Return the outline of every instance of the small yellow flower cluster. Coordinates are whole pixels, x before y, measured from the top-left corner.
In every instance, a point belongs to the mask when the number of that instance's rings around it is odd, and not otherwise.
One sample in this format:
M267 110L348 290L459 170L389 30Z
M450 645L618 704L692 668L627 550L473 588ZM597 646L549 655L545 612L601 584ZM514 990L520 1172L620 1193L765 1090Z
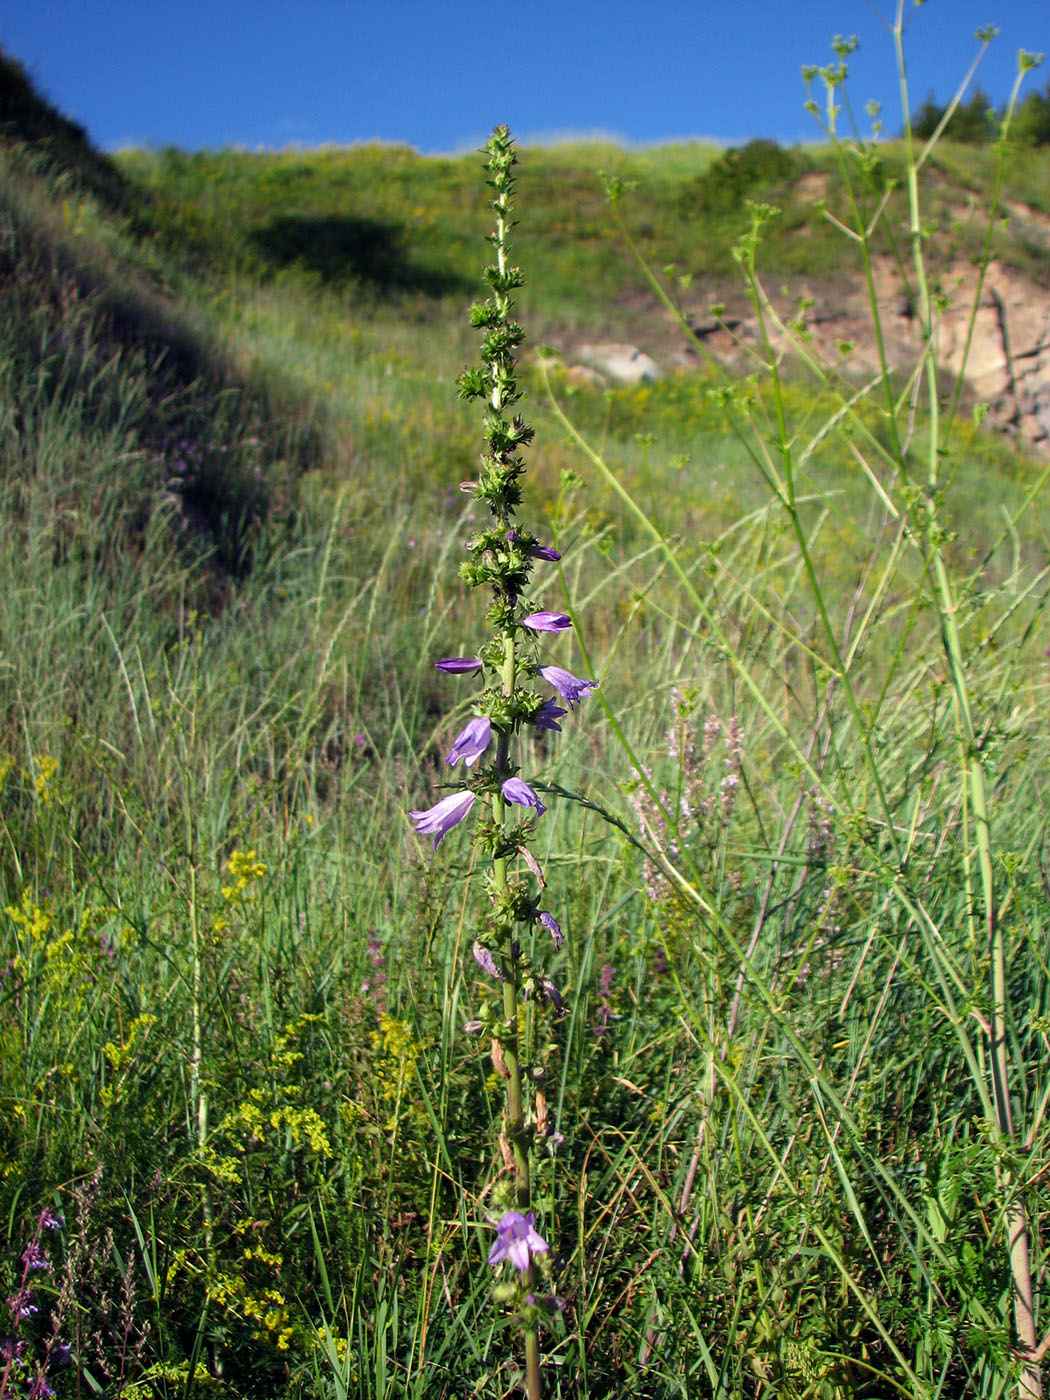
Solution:
M171 1288L177 1279L180 1273L187 1270L189 1252L184 1248L179 1248L174 1251L166 1269L165 1278L167 1287Z
M157 1018L153 1014L145 1013L136 1018L129 1024L123 1044L119 1046L112 1042L107 1042L103 1047L103 1052L115 1074L122 1072L131 1060L135 1050L144 1037L144 1033L155 1023Z
M58 964L73 953L74 933L72 929L66 929L54 939L48 941L45 947L45 962Z
M171 1393L172 1388L185 1392L188 1388L189 1362L185 1360L177 1363L159 1362L149 1367L140 1378L122 1387L120 1393L123 1400L160 1400ZM194 1369L194 1389L209 1389L220 1392L224 1389L223 1382L210 1374L204 1361L198 1361Z
M349 1350L347 1339L325 1327L321 1326L316 1329L317 1339L322 1346L326 1346L330 1343L340 1364L345 1363Z
M69 1015L77 1015L98 984L100 964L106 955L113 956L134 941L133 931L125 924L116 936L101 943L95 932L120 912L111 906L86 907L76 924L58 931L48 905L36 903L29 888L23 891L20 904L6 906L3 911L23 934L21 950L13 960L13 966L36 990L40 996L61 1004Z
M0 1110L5 1118L7 1131L0 1143L0 1181L5 1181L18 1176L24 1181L26 1176L25 1167L16 1144L20 1141L21 1131L29 1121L25 1103L16 1100L4 1092L0 1097ZM0 1040L0 1053L6 1051L6 1045Z
M42 754L33 759L35 770L34 784L38 799L45 806L50 806L54 795L52 783L58 769L58 762L52 755Z
M20 906L8 905L4 911L18 927L26 933L33 944L39 944L45 941L52 922L51 915L42 907L35 904L28 886L23 892Z
M119 1046L112 1042L107 1042L103 1047L103 1052L110 1066L112 1073L110 1082L102 1086L99 1097L106 1108L112 1107L122 1086L126 1082L128 1071L133 1065L136 1053L149 1029L156 1021L156 1017L147 1013L140 1016L130 1023L123 1044Z
M100 1092L101 1100L106 1107L110 1107L117 1095L120 1087L126 1076L126 1072L133 1061L136 1051L141 1045L150 1027L156 1023L156 1016L145 1012L130 1023L122 1044L118 1046L113 1042L106 1042L103 1047L103 1052L112 1072L111 1082L103 1086Z
M3 911L21 933L20 949L13 960L13 967L40 998L62 1005L68 1015L77 1015L98 985L100 963L107 949L113 955L133 941L133 932L125 925L116 937L101 944L95 931L119 912L110 906L86 907L76 924L58 931L50 907L36 902L30 889L26 887L18 905L5 906Z
M333 1154L325 1123L314 1109L296 1102L277 1102L273 1091L255 1088L249 1091L248 1098L224 1118L221 1127L223 1132L234 1138L234 1150L243 1154L246 1146L244 1139L264 1142L276 1135L279 1140L285 1137L296 1147L305 1147L323 1157L331 1159ZM288 1085L282 1088L286 1099L300 1099L302 1086Z
M351 1384L358 1385L359 1375L353 1365L355 1358L349 1346L348 1340L340 1334L323 1325L316 1328L316 1340L318 1348L327 1352L330 1360L346 1373L348 1360L350 1364L348 1379Z
M384 1012L380 1018L380 1030L371 1032L370 1039L374 1050L382 1050L385 1057L398 1065L401 1079L407 1078L414 1072L417 1061L425 1047L423 1043L416 1040L409 1024ZM399 1086L383 1095L387 1098L394 1097L401 1091Z
M202 1166L216 1182L224 1182L238 1187L243 1184L243 1178L238 1161L232 1157L219 1154L209 1145L205 1144L199 1151L198 1156Z
M2 791L6 779L15 765L15 760L7 754L0 753L0 791Z
M303 1052L293 1048L298 1042L303 1031L309 1026L323 1023L325 1019L324 1015L313 1013L303 1013L286 1025L274 1041L274 1045L270 1055L270 1066L276 1070L290 1070L304 1059Z
M355 1100L349 1099L341 1103L339 1109L339 1117L344 1126L353 1132L367 1116L365 1108Z
M208 1299L249 1325L253 1325L254 1340L270 1342L279 1351L288 1351L295 1337L295 1329L290 1308L282 1292L274 1287L253 1287L242 1273L221 1272L210 1279L207 1286ZM279 1273L284 1258L258 1246L244 1248L243 1254L244 1268L248 1270L254 1261Z
M243 1248L242 1257L246 1262L250 1262L254 1259L274 1269L278 1272L283 1264L283 1256L266 1249L261 1245L250 1245ZM244 1234L245 1230L239 1227L238 1233Z
M252 1088L243 1102L224 1117L221 1128L232 1140L233 1151L243 1155L248 1140L259 1142L287 1139L295 1147L303 1147L325 1158L332 1159L333 1153L326 1124L317 1111L303 1103L304 1087L299 1084L284 1082L284 1077L304 1059L303 1052L296 1048L307 1027L325 1021L322 1015L304 1013L287 1024L275 1038L269 1057L272 1082L267 1088Z
M246 851L233 850L226 864L226 868L233 882L222 887L222 896L229 903L252 900L255 893L253 886L264 878L267 870L266 864L257 858L257 852L253 849Z
M80 917L79 930L82 935L96 930L108 921L119 916L120 912L119 907L112 905L85 906ZM123 949L134 945L135 935L133 928L127 923L123 924L113 946Z
M394 1105L394 1110L384 1127L384 1131L393 1132L396 1128L400 1107L415 1077L418 1060L426 1048L425 1043L416 1039L409 1024L384 1012L380 1017L379 1030L370 1032L371 1045L376 1054L374 1065L376 1090L380 1101ZM422 1106L413 1101L412 1117L424 1118Z

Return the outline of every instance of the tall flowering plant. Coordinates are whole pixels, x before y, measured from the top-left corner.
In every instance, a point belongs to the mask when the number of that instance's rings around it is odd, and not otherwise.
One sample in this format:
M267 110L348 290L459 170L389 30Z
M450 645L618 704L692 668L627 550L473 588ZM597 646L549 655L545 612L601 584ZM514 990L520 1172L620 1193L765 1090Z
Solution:
M489 911L473 945L473 957L490 982L474 1029L488 1034L494 1066L507 1087L499 1142L505 1169L491 1191L497 1232L487 1263L501 1272L495 1297L519 1313L525 1342L526 1392L531 1400L542 1394L538 1326L542 1310L556 1305L549 1286L549 1250L532 1209L531 1158L541 1139L551 1135L544 1090L545 1064L525 1062L530 1047L548 1039L524 1032L531 1017L565 1014L562 995L530 947L559 949L564 939L555 915L542 908L545 877L529 843L546 807L520 769L521 739L532 730L560 731L560 723L598 684L542 660L541 641L572 628L568 615L536 609L528 596L534 563L557 561L560 555L516 522L525 467L521 455L534 433L517 411L516 351L525 335L513 316L513 294L525 277L508 259L516 158L509 129L500 125L487 142L487 181L493 192L495 262L485 270L490 296L470 309L471 324L484 332L479 366L465 371L457 381L459 396L482 403L486 446L478 478L462 488L489 508L492 520L471 538L461 573L468 586L492 590L487 622L490 636L475 656L438 659L437 670L449 675L471 675L482 682L472 717L452 743L445 762L461 775L459 784L428 809L409 813L416 830L437 845L451 828L473 815L473 839L484 865Z

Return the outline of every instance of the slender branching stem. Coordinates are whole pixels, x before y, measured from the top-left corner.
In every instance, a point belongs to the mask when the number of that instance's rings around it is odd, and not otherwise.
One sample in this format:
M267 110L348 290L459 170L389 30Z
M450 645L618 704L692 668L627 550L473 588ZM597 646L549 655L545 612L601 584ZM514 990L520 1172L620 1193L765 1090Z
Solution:
M935 310L927 276L918 182L919 162L914 155L903 53L903 4L900 0L894 28L907 155L909 228L918 296L918 312L922 337L922 373L926 384L929 421L924 549L931 560L937 610L953 693L960 775L968 798L980 885L980 902L989 957L989 1071L994 1112L993 1127L1000 1143L996 1174L1013 1288L1014 1323L1022 1364L1019 1393L1023 1400L1036 1400L1043 1392L1035 1322L1034 1288L1030 1260L1030 1232L1023 1186L1008 1156L1015 1147L1007 1038L1011 1024L1004 930L998 916L990 808L959 623L959 604L943 551L944 533L937 518L938 480L942 442Z

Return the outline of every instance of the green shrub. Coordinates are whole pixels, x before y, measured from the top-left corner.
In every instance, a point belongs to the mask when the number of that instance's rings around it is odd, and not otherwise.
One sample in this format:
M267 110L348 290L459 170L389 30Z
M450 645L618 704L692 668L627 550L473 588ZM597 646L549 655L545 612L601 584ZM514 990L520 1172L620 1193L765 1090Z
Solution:
M741 210L745 199L759 191L765 193L797 177L804 168L804 159L796 152L784 149L775 140L753 139L742 147L728 149L696 182L694 196L699 211L705 215L717 216Z

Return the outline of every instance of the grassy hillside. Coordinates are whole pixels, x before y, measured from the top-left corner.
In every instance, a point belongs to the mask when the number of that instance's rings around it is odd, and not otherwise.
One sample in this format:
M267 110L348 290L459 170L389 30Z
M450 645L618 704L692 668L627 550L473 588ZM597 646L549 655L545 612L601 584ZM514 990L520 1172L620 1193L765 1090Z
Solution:
M486 193L476 179L477 157L425 158L405 147L365 146L304 152L125 152L120 167L156 194L157 237L170 249L196 249L207 267L269 281L291 266L322 283L382 293L471 294L478 243L486 230ZM533 273L523 307L540 320L568 314L600 325L599 305L645 286L610 214L599 174L615 176L633 185L630 224L641 249L657 267L672 261L681 272L715 280L734 276L731 249L746 226L745 198L768 200L782 209L766 238L765 264L768 275L836 276L851 266L850 249L822 212L845 216L837 156L824 147L783 150L768 142L754 142L742 151L725 153L697 144L632 153L600 146L536 148L522 167L521 190L528 216L519 229L516 248ZM934 159L928 215L941 244L968 239L957 209L968 195L987 204L993 181L994 153L981 147L942 147ZM1048 213L1045 150L1016 150L1008 174L1007 197ZM997 238L996 253L1020 265L1036 264L1039 249L1006 227ZM900 182L902 153L891 143L881 149L882 179ZM979 249L979 229L973 228L969 250Z
M381 147L277 154L126 152L111 166L25 87L0 145L0 812L0 1211L7 1224L3 1259L9 1312L0 1397L28 1394L38 1367L61 1396L497 1396L518 1386L516 1334L492 1303L485 1262L503 1162L490 1127L502 1094L498 1072L462 1026L476 1015L481 975L468 955L485 901L466 878L476 857L458 830L434 854L407 820L441 791L449 742L473 709L469 682L437 675L435 658L477 654L486 624L456 574L481 505L458 487L477 473L481 422L453 385L476 352L465 309L477 295L489 218L477 161ZM605 390L526 361L527 413L537 428L524 515L563 558L536 578L535 607L572 610L578 629L548 653L601 685L557 735L537 730L521 763L551 802L534 841L566 941L550 968L571 1008L547 1054L551 1137L537 1142L535 1199L563 1305L543 1325L549 1394L580 1397L1000 1395L1016 1381L1015 1283L1003 1230L1024 1201L1036 1276L1043 1267L1047 1011L1045 839L1047 540L1043 469L951 407L952 385L888 377L863 394L835 368L785 376L771 353L760 375L734 383L713 370ZM757 253L764 276L856 278L854 251L812 201L846 216L835 151L716 153L687 146L651 152L559 148L522 152L517 255L530 278L519 308L531 340L634 335L660 314L596 173L637 182L622 214L643 255L723 297L753 198L781 205ZM979 238L956 214L963 189L982 207L994 182L988 151L944 146L928 170L931 267ZM1046 153L1026 151L1007 162L1008 197L1047 210ZM1033 270L1036 250L1003 228L995 254ZM1016 1128L1007 1129L988 1067L1004 1057ZM33 1269L23 1251L35 1239L53 1267Z

